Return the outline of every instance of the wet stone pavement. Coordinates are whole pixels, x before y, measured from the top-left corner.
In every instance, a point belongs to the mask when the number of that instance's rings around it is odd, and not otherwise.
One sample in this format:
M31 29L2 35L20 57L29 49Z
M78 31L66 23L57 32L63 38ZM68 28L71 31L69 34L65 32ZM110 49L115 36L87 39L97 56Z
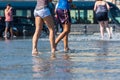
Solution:
M113 39L107 39L107 35L104 40L101 40L98 34L90 35L70 35L69 38L69 45L71 49L71 52L65 53L64 53L63 49L63 45L62 41L58 44L58 48L60 51L56 53L56 59L51 59L50 47L48 38L43 38L39 39L38 47L40 52L42 53L37 57L32 57L31 54L31 48L32 42L31 38L29 39L22 39L4 40L0 40L0 80L120 80L120 35L119 33L115 33ZM67 55L65 54L69 55L69 58L65 58L64 55Z

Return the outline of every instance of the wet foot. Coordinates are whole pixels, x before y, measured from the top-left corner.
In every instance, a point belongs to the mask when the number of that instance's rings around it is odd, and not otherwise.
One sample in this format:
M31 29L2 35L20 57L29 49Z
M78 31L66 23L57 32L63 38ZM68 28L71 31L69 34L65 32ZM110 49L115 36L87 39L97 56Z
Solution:
M37 50L33 50L32 52L32 56L38 56L38 52L39 53Z
M102 40L104 40L104 37L99 38Z
M57 44L55 44L55 51L58 51L57 46Z
M65 48L64 51L66 53L67 53L71 50L69 48Z
M56 49L53 48L51 51L52 54L54 54L56 50Z
M110 39L112 39L111 35L109 38Z
M74 53L76 51L74 49L72 50L68 48L63 50L65 51L63 52L68 53Z

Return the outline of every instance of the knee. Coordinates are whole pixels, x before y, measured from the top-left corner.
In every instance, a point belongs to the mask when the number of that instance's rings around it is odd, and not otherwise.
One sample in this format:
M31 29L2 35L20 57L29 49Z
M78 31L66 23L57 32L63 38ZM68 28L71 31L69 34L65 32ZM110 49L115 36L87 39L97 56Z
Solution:
M62 31L66 34L70 33L70 30L64 30Z
M110 27L107 23L106 26L105 24L106 28L110 28Z
M69 28L68 33L70 33L70 29Z

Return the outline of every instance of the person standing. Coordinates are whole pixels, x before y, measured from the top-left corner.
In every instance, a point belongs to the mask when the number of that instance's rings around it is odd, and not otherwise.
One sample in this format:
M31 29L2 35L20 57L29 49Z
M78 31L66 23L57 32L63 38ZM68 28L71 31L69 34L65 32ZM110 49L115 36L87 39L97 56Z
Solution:
M60 41L63 39L64 46L64 50L66 53L69 49L68 42L68 35L70 31L71 24L70 13L69 8L70 10L70 3L68 3L73 1L71 0L59 0L57 4L57 8L56 11L55 9L56 13L58 19L59 19L61 25L62 23L63 30L58 36L55 41L55 45L57 48L57 45L59 42Z
M101 38L104 39L104 30L105 26L109 37L110 40L112 38L112 34L110 30L110 26L108 24L109 20L108 16L108 12L110 8L110 7L107 2L106 2L102 0L96 0L94 7L94 10L96 14L96 18L99 24L100 28Z
M52 0L37 0L37 4L35 10L34 11L35 21L35 25L36 27L35 32L32 39L32 54L33 56L37 56L39 52L38 53L38 49L37 46L39 37L42 30L44 22L46 24L49 30L49 38L51 46L51 52L54 53L55 53L55 41L54 28L54 24L52 16L48 7L48 3Z
M7 38L8 37L7 34L10 28L10 36L12 39L13 35L13 29L12 31L13 23L13 14L12 9L13 9L11 5L9 4L8 3L5 9L5 27L6 25L5 29L5 33L4 37Z

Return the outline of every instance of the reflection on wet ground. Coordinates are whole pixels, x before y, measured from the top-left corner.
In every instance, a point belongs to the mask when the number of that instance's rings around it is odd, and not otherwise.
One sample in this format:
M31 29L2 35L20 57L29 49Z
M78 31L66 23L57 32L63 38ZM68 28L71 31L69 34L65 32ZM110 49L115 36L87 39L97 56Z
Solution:
M50 47L48 38L43 38L39 39L39 44L38 46L41 53L38 57L32 57L31 54L31 39L22 39L4 40L0 40L0 80L120 80L119 73L120 75L120 39L119 34L116 34L113 39L110 40L106 39L104 40L100 40L98 35L86 35L88 36L82 35L70 35L69 42L70 47L72 51L68 53L64 53L63 50L63 44L61 41L58 45L58 48L60 51L56 53L56 57L55 59L51 59Z

